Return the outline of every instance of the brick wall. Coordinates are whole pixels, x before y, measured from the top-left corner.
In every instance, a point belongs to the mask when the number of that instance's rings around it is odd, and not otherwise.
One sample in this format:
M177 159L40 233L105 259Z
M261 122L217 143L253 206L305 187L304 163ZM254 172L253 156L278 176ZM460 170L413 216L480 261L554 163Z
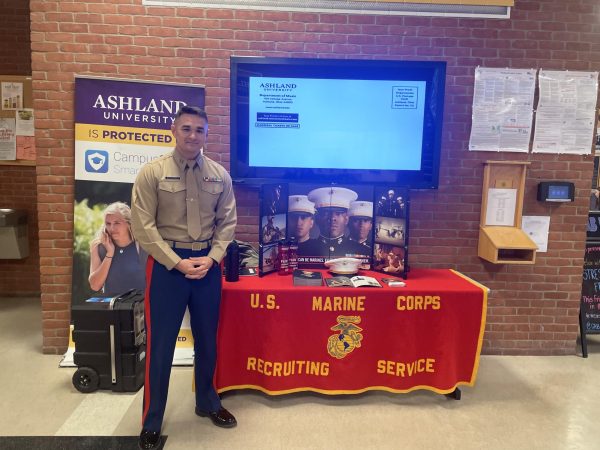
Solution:
M591 156L468 153L468 141L475 66L583 70L600 70L600 4L595 0L569 1L553 0L517 1L510 20L441 18L223 10L195 8L143 7L135 0L85 1L32 0L32 57L39 154L38 181L41 245L42 297L44 308L44 351L64 352L67 337L70 283L71 228L64 226L72 221L73 149L73 91L75 74L206 84L207 109L211 118L210 155L228 167L229 80L228 63L229 55L446 60L448 65L440 190L415 192L412 197L410 253L412 267L456 268L492 289L483 351L489 354L572 354L575 349L586 218L593 163ZM525 215L549 215L551 219L549 252L539 255L535 266L491 265L476 257L483 170L483 160L530 160L524 209ZM570 180L576 184L576 202L564 205L545 205L534 200L538 180ZM237 188L240 222L237 239L257 241L257 192Z
M2 44L0 47L0 73L4 75L31 75L30 27L30 15L28 2L17 0L0 0L0 41Z
M0 296L29 295L39 295L40 289L37 212L36 168L31 166L20 166L0 165L0 208L15 208L27 210L29 226L29 256L22 260L0 260ZM30 20L28 3L15 0L0 0L0 69L0 75L16 75L27 76L31 75Z

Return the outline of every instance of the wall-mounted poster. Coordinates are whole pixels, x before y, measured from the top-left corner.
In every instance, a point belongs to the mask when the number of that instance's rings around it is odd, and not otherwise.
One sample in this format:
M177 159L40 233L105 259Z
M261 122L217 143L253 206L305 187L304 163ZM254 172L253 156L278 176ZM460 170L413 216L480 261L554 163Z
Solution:
M0 118L0 160L16 160L16 136L15 131L16 127L15 123L15 119L5 118Z
M472 111L472 123L469 144L469 151L483 151L528 152L533 120L533 110L536 76L536 71L531 69L491 68L477 67L475 71L475 79Z
M370 269L372 254L373 205L373 188L369 186L333 186L309 184L290 184L288 200L288 237L295 237L298 242L298 263L300 268L324 268L324 261L340 257L354 257L362 260L362 268Z
M532 153L577 154L590 154L593 148L594 138L593 134L596 121L596 106L598 90L598 72L556 71L541 69L539 75L539 101L537 107L535 126L535 135L532 149Z
M13 81L3 81L0 88L1 94L1 106L2 110L15 110L23 108L24 92L23 82Z
M373 262L373 270L379 271L406 278L408 269L407 257L409 205L409 192L406 188L391 187L377 187L375 194L375 218Z

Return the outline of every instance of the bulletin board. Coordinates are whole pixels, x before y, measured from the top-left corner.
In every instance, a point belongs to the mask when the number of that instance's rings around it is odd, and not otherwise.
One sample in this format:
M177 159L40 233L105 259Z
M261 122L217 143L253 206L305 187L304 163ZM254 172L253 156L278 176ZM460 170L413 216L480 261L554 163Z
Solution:
M32 91L32 77L8 75L0 75L0 164L19 165L35 165L36 153L35 148L33 98Z

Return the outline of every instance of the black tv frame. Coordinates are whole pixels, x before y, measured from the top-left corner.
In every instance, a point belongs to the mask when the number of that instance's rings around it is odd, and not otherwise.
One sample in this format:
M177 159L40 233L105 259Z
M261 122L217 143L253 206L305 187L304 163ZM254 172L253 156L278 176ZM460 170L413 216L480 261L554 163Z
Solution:
M267 182L301 182L360 183L403 186L412 189L434 189L438 188L445 85L446 61L367 60L282 58L245 56L230 56L230 126L231 174L235 183L258 185ZM253 167L248 165L249 155L249 110L248 99L249 77L262 75L268 77L312 78L335 79L379 79L426 81L426 91L421 166L420 170L379 170L261 167Z

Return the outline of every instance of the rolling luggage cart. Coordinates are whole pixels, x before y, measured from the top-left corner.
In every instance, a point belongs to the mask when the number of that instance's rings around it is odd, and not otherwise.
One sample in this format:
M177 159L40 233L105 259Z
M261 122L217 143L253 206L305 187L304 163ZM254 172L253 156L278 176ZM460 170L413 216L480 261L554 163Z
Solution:
M144 322L144 296L141 291L133 289L116 297L94 297L86 300L85 304L72 306L72 318L74 326L73 337L75 344L74 362L78 367L72 378L75 388L83 393L90 393L102 388L120 392L135 392L144 384L146 356L145 349L146 340Z

